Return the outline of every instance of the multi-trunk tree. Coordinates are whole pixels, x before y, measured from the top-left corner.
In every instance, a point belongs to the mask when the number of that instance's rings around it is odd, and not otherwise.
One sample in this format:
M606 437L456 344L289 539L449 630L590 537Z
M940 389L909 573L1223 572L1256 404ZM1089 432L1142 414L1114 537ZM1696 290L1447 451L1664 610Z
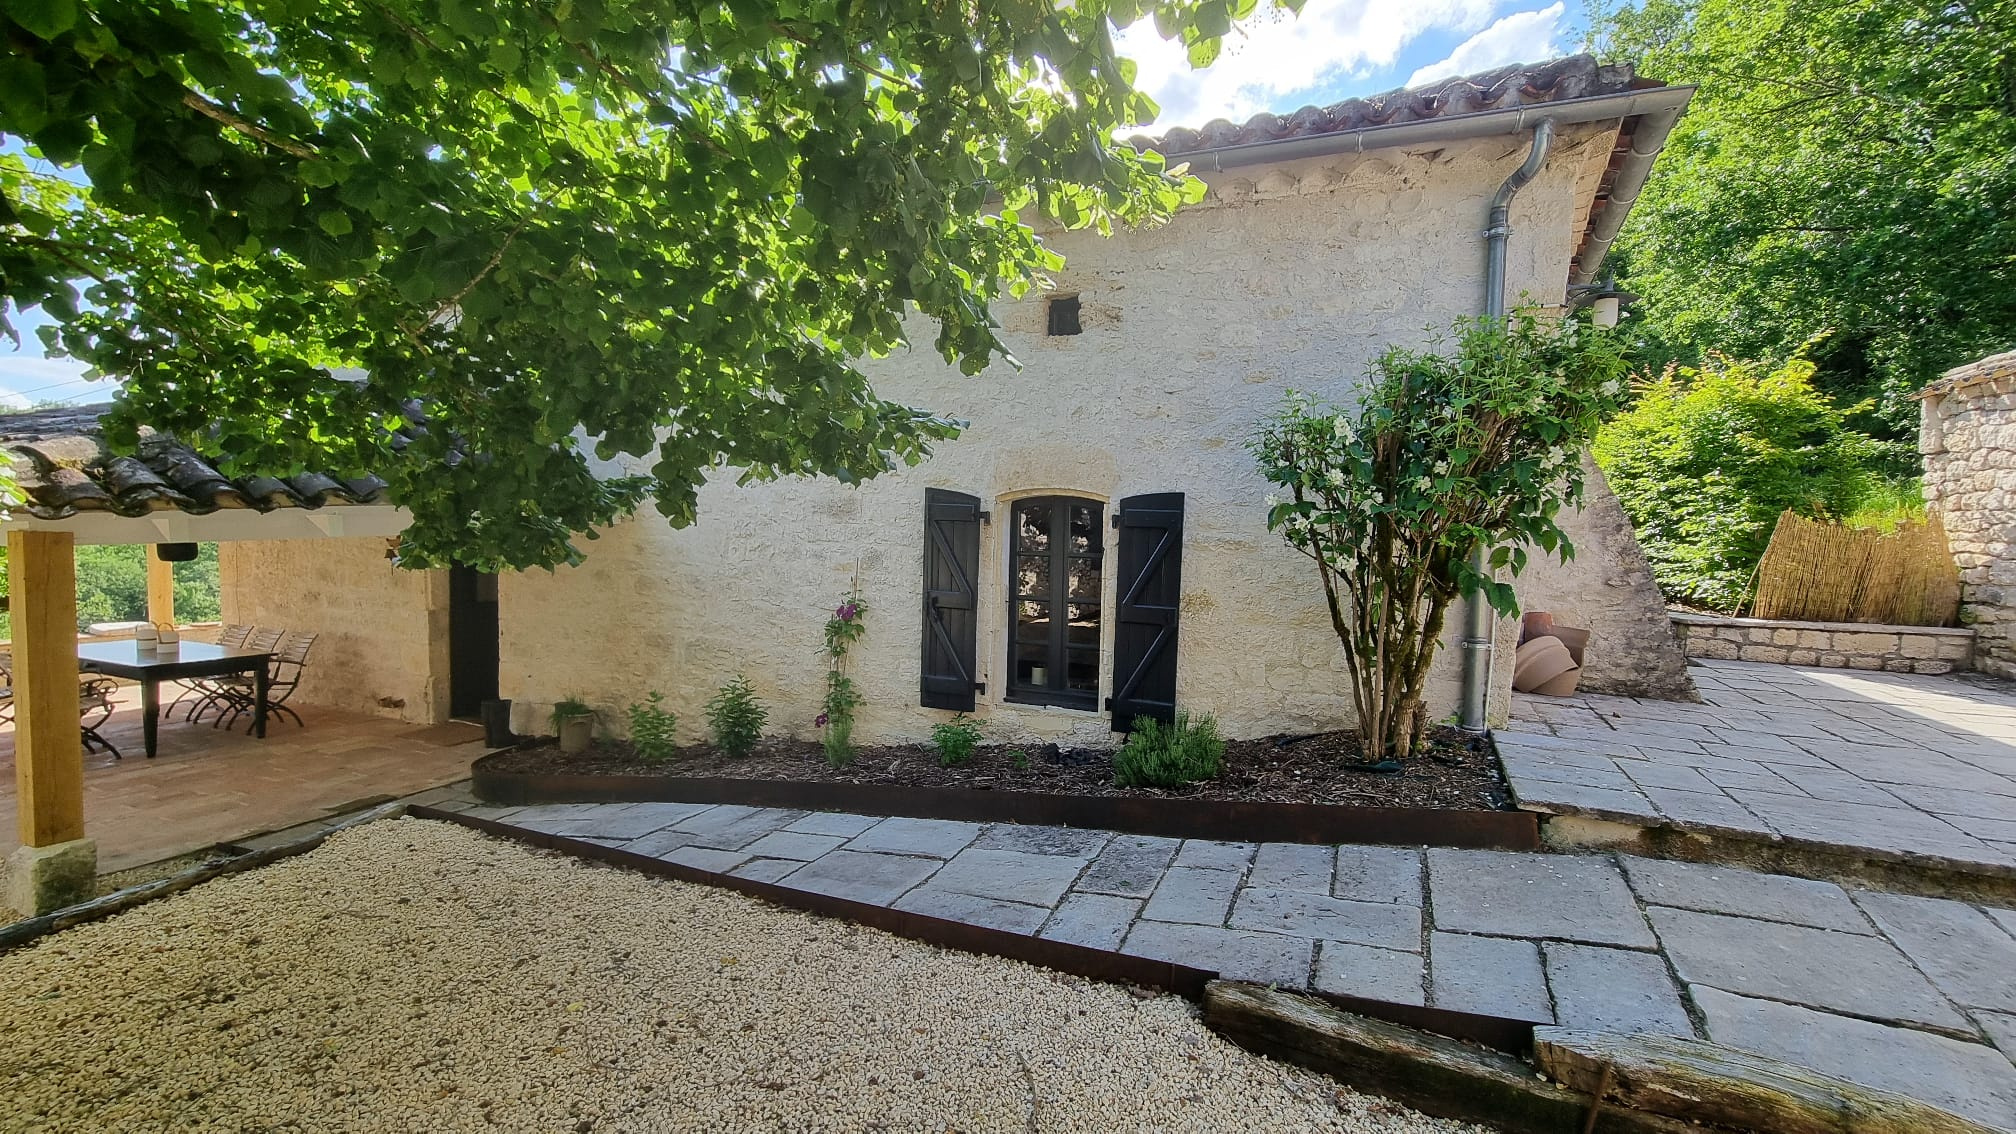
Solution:
M1027 290L1060 263L1032 227L1153 223L1202 193L1199 183L1113 141L1115 128L1154 116L1112 43L1112 26L1150 17L1203 63L1255 0L945 0L557 0L12 0L0 15L0 299L51 315L51 343L124 380L114 436L145 424L199 440L245 470L377 472L415 516L402 548L406 563L523 566L576 559L574 539L651 498L676 525L691 522L706 477L817 474L857 480L919 458L958 423L877 398L855 363L924 335L947 362L973 374L1002 352L988 302ZM627 477L591 463L630 457Z

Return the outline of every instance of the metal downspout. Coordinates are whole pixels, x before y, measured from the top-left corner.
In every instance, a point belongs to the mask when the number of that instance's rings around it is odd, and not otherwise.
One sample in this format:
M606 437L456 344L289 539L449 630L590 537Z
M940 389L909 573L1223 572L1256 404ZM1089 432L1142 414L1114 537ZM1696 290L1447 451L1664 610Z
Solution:
M1550 151L1555 134L1555 121L1544 117L1534 127L1531 147L1524 163L1503 182L1491 202L1486 228L1485 317L1502 319L1506 313L1505 288L1510 207L1515 195L1538 175ZM1487 599L1481 593L1470 596L1465 613L1464 662L1460 724L1465 731L1484 732L1487 726L1488 698L1493 647L1493 612ZM1471 565L1480 574L1489 574L1490 548L1481 542L1472 552Z

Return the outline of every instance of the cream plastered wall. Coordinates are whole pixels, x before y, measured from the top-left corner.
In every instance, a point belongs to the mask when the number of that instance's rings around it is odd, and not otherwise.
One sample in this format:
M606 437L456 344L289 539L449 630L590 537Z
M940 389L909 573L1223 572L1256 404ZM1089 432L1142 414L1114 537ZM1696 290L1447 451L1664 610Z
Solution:
M1061 492L1107 503L1141 492L1186 493L1178 703L1217 714L1229 735L1251 736L1343 726L1353 719L1347 680L1312 567L1264 529L1266 487L1244 445L1291 388L1349 403L1371 359L1388 344L1426 344L1432 330L1481 307L1485 215L1490 195L1525 155L1525 139L1506 138L1211 173L1211 198L1160 228L1117 235L1061 234L1053 242L1068 258L1054 293L1081 297L1083 334L1046 338L1041 298L997 306L1007 344L1024 365L962 378L928 350L929 328L912 327L920 346L867 366L881 396L971 421L968 431L921 466L852 487L810 479L736 488L729 477L703 491L699 523L675 532L650 513L601 533L582 566L501 579L502 695L517 701L516 727L538 728L555 698L577 693L613 711L653 689L664 691L688 736L702 733L704 700L730 675L747 673L771 708L773 730L811 736L824 684L819 634L829 612L857 583L870 611L850 668L865 698L856 735L864 741L920 738L950 714L918 706L924 489L935 486L979 495L995 518L982 532L979 711L995 737L1109 741L1107 714L1004 703L1007 615L1005 533L1010 502L1021 496ZM1614 129L1568 130L1544 172L1514 203L1508 293L1560 304L1580 213L1609 155ZM1456 613L1435 673L1431 711L1440 718L1457 707ZM1115 562L1108 541L1101 699L1110 693ZM1501 627L1493 710L1501 715L1509 687L1510 627Z
M318 633L294 702L423 723L447 719L447 572L401 570L386 558L386 540L379 538L335 538L306 540L227 542L218 545L222 621Z

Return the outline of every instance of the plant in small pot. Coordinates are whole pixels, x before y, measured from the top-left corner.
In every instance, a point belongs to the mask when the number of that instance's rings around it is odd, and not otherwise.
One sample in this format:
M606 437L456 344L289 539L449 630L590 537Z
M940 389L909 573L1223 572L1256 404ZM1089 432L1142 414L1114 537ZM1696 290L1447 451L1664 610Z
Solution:
M551 717L561 753L577 756L588 748L593 739L595 719L595 711L578 697L568 697L555 703Z

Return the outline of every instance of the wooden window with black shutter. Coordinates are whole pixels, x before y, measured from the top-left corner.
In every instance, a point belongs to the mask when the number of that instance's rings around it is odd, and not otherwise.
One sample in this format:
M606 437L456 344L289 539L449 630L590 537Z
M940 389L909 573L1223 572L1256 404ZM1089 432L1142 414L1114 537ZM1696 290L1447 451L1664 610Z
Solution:
M1114 519L1118 532L1113 695L1108 699L1115 731L1131 731L1138 717L1173 720L1176 696L1178 627L1181 601L1181 558L1184 504L1182 493L1159 493L1123 498Z
M978 578L980 531L983 514L979 497L940 489L927 489L923 573L923 620L920 703L926 707L972 712L975 706L977 652Z
M1104 510L1100 501L1069 497L1040 497L1015 501L1012 512L1009 573L1010 625L1008 701L1090 709L1097 708L1100 669L1101 591L1104 550Z

